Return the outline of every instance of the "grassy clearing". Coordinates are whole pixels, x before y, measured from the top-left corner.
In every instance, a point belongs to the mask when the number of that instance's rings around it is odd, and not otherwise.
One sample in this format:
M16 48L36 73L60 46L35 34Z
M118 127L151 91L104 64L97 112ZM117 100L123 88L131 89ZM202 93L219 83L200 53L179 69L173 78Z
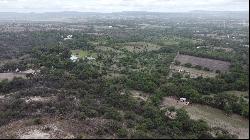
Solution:
M183 41L186 42L190 42L192 44L196 44L202 42L202 40L197 40L186 38L172 37L163 37L159 39L158 42L161 46L175 46L179 45L179 43Z
M16 77L17 78L21 78L26 79L26 74L20 73L0 73L0 81L5 80L6 79L10 81L14 79Z
M180 102L176 99L172 97L164 97L161 105L160 106L162 109L172 107L176 107L174 108L178 109L182 108L187 105L183 102Z
M218 74L213 72L201 70L198 70L194 68L189 68L181 66L171 65L170 68L171 71L172 69L172 72L178 72L180 71L178 70L183 70L183 71L179 73L181 73L185 75L190 75L190 78L196 78L200 76L204 78L212 77L216 77Z
M72 55L74 55L78 57L79 58L83 58L89 55L89 52L88 51L78 50L71 50Z
M247 91L227 91L222 93L232 94L236 96L240 97L244 96L242 97L249 97L249 92Z
M226 115L224 111L214 108L204 105L194 104L188 105L184 105L180 102L177 102L177 100L173 98L169 97L165 97L161 105L161 107L168 107L173 106L177 108L183 108L187 111L191 118L192 119L197 120L201 119L206 121L209 125L211 127L219 127L224 129L228 131L232 134L234 134L238 136L240 138L249 138L249 120L242 117L238 115L234 114L230 116Z
M249 91L227 91L222 93L230 94L234 95L238 97L244 97L242 98L249 102Z
M130 42L128 43L123 43L118 45L125 49L131 52L137 53L145 51L147 52L148 51L158 50L162 47L154 44L143 42Z
M121 53L123 52L117 49L115 49L111 47L102 46L98 46L94 48L97 50L100 50L105 52L108 51L119 53Z
M208 106L195 104L194 105L185 107L186 110L192 119L196 120L201 119L205 120L211 127L220 127L227 130L228 131L232 134L234 134L238 136L240 138L249 138L249 120L246 119L240 116L235 114L230 116L226 115L222 110L216 109Z
M133 90L128 91L130 92L133 98L141 100L146 102L148 100L149 96L148 94L141 91Z
M165 46L178 45L179 43L177 39L175 38L170 38L164 37L166 38L162 38L160 42L161 42L161 44Z
M79 50L71 50L72 55L74 55L79 58L84 58L88 56L91 56L96 57L97 55L97 54L90 51L86 51L78 49Z

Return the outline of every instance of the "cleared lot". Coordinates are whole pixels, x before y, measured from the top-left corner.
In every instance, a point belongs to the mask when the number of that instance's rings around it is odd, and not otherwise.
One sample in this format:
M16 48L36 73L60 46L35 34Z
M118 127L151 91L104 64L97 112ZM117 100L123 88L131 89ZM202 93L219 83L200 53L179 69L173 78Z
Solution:
M142 52L146 51L144 52L158 50L162 47L154 44L143 42L130 42L128 43L118 44L122 46L122 48L123 48L131 52L138 53Z
M186 105L181 102L176 102L178 101L174 98L170 97L165 97L161 105L162 108L167 107L169 107L173 106L177 108L184 108L188 113L191 118L192 119L196 120L201 119L205 120L209 125L211 127L219 127L224 129L228 131L232 134L234 134L238 136L240 138L245 138L243 139L249 138L249 120L242 117L238 115L234 114L230 116L226 115L224 111L214 108L204 105L194 104Z
M213 77L214 77L219 74L217 74L213 72L201 70L198 70L193 68L189 68L181 66L171 65L170 68L171 71L172 69L172 72L179 72L181 70L180 74L181 73L185 75L190 75L190 78L196 78L200 76L204 78Z
M22 73L0 73L0 81L7 79L8 80L13 80L15 77L20 78L26 78L26 74Z
M189 63L193 65L194 66L198 65L204 68L205 67L209 68L209 69L214 71L219 70L222 72L224 72L228 71L231 64L230 62L224 61L213 59L204 58L192 56L189 55L177 54L176 58L175 59L175 60L180 62L181 64L185 64Z

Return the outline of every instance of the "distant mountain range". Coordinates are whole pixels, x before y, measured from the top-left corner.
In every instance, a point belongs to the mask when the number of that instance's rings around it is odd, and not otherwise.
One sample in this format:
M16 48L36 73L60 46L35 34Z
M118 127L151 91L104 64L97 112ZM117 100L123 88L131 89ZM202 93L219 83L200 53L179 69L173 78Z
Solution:
M130 17L142 18L146 16L159 17L163 17L161 16L168 17L226 17L239 18L248 19L249 13L248 11L193 11L182 13L170 13L156 12L136 11L128 11L112 13L106 13L86 12L82 12L68 11L66 12L56 12L36 13L25 13L5 12L0 12L0 22L3 21L72 21L76 19L80 20L83 19L96 17L111 18L125 18Z

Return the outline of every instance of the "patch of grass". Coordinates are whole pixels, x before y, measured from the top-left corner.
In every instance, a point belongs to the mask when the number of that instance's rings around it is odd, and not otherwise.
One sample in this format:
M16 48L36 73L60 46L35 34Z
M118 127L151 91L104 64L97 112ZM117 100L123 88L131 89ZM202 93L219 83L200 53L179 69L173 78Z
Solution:
M158 50L162 47L160 46L155 44L144 42L129 42L125 43L121 43L117 45L124 49L128 51L137 53L145 51L151 51Z
M78 49L79 50L71 50L72 55L74 55L78 57L79 58L84 58L88 56L91 56L96 57L97 55L97 54L90 51L86 51Z
M185 107L186 111L187 111L191 118L196 120L198 119L202 119L206 121L212 127L219 127L223 128L228 131L232 134L236 134L241 138L245 138L249 136L249 120L245 119L242 117L238 115L234 114L230 116L228 116L221 110L204 105L198 105L192 104L194 105Z
M71 50L72 54L73 55L74 55L80 58L84 58L84 57L88 56L89 52L88 54L88 51L78 50Z
M33 118L33 123L34 125L38 125L42 124L42 120L39 118L35 118L34 120Z
M247 91L226 91L222 93L230 94L234 95L238 97L242 97L249 102L249 92Z

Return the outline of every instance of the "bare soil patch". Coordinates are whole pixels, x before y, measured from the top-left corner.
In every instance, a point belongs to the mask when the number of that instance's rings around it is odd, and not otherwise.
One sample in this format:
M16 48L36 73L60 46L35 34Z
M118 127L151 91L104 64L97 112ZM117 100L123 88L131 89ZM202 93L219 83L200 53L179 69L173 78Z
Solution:
M147 101L149 97L149 95L148 94L141 91L133 90L128 91L132 94L132 98L133 97L140 100L145 101Z
M0 73L0 81L7 79L8 80L13 80L15 77L20 78L24 78L25 79L26 78L26 74L22 73Z
M154 44L143 42L131 42L129 43L122 44L125 49L131 52L138 53L142 52L146 51L144 52L158 50L162 47Z
M99 137L96 134L100 128L103 128L110 120L99 118L87 118L86 120L78 121L80 120L70 119L65 119L58 117L42 117L44 118L40 118L40 119L42 123L40 124L34 124L34 119L24 119L12 122L6 125L0 127L0 139L11 139L9 138L18 139L68 139L72 139L80 137L83 138L95 138ZM108 138L115 138L114 136L110 135L104 137Z
M178 99L174 97L164 97L161 105L160 106L161 108L165 108L172 107L172 106L178 109L182 108L183 107L188 105L184 102L182 102L178 101Z
M173 72L177 72L183 74L185 77L185 75L189 75L191 79L192 78L196 78L200 76L204 78L216 77L218 74L214 72L206 71L202 70L198 70L194 68L188 68L183 66L171 65L170 66L170 70Z
M56 97L55 96L45 97L37 96L33 96L35 97L26 97L25 100L26 103L35 102L48 102L56 99Z
M165 97L161 105L162 108L166 107L170 107L173 106L177 108L182 108L186 110L190 116L191 119L197 120L201 119L206 121L209 125L211 127L219 127L224 129L228 131L232 134L236 134L239 138L244 139L248 139L249 137L249 120L244 118L244 117L234 114L229 116L224 111L214 108L204 105L194 104L186 105L181 102L177 102L177 99L176 99L172 97Z
M222 72L224 72L228 71L231 64L230 62L224 61L213 59L204 58L198 57L187 55L177 54L176 58L174 59L176 60L180 62L181 62L181 64L191 63L194 66L198 65L204 68L205 67L209 68L209 69L214 71L219 70Z

